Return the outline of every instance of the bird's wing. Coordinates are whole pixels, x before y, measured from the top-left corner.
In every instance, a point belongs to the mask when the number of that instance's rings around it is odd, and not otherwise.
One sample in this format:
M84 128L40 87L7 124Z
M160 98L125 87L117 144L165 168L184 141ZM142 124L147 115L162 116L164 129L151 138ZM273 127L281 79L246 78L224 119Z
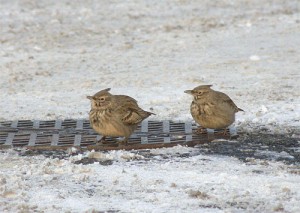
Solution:
M116 109L115 108L116 112L120 115L120 117L124 124L131 125L137 124L141 122L152 114L154 114L153 113L145 111L138 106L136 100L128 96L123 96L123 95L116 98L118 99Z
M122 121L126 124L130 125L137 124L141 122L152 114L154 114L143 110L139 108L128 108L127 112L125 114L122 119Z
M229 96L224 93L218 92L218 99L222 100L224 104L225 103L227 104L235 110L235 112L241 111L245 111L241 109L236 106L236 105Z
M133 98L129 96L123 95L114 95L115 99L118 104L130 103L136 105L137 107L137 101Z

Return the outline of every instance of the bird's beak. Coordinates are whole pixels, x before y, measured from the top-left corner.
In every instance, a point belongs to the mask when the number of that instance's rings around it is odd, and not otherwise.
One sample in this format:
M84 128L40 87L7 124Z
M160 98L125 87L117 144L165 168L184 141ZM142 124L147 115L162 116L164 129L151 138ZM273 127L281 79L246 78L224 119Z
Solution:
M186 90L183 92L191 95L193 94L193 92L192 94L193 90Z
M87 96L87 99L92 100L93 98L93 96Z

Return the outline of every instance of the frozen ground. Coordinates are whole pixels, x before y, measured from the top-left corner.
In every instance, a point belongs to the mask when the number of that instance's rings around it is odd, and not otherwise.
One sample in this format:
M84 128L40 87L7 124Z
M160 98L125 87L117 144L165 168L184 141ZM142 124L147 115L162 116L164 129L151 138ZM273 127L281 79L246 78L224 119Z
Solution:
M30 119L87 118L90 102L84 97L107 87L112 87L112 93L129 95L137 99L143 108L157 113L150 119L190 120L189 107L191 98L182 91L202 84L213 84L214 88L228 94L246 112L237 114L236 127L243 132L297 133L294 137L299 137L300 115L300 4L298 0L286 0L180 1L92 1L0 0L0 120ZM98 158L112 161L112 165L92 164L86 165L74 164L82 155L76 155L59 160L40 156L20 157L18 152L11 150L0 152L0 212L68 212L100 211L139 212L224 212L300 212L300 180L298 164L289 165L282 162L254 159L252 163L241 161L236 158L199 153L198 149L177 148L156 150L149 159L140 154L122 151L96 154ZM191 153L186 157L181 157L178 153ZM82 156L94 156L90 152Z

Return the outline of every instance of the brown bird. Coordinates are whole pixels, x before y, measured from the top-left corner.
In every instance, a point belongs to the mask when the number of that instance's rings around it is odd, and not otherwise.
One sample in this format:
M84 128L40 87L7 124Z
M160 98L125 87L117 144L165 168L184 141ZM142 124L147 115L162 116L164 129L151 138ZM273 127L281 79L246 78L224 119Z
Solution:
M109 92L111 88L107 88L98 92L92 96L87 96L87 98L91 100L91 109L89 113L89 117L90 123L92 127L95 131L103 136L99 142L106 143L105 139L107 136L116 137L125 137L125 139L119 143L127 145L129 136L134 132L140 122L141 123L144 119L155 113L145 111L139 107L136 100L128 96L124 95L113 95Z
M202 133L205 128L214 129L222 129L227 127L232 124L235 120L235 113L239 111L243 111L242 109L238 108L228 95L218 91L216 91L210 88L213 85L204 85L193 88L193 90L187 90L183 92L190 94L194 97L190 107L190 111L192 116L197 123L201 126L198 132ZM226 134L226 129L223 133Z

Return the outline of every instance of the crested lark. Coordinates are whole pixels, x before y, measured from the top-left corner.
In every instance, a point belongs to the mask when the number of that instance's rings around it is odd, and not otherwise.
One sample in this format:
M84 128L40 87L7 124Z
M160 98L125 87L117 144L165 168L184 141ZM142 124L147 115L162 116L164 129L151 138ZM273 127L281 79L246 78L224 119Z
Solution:
M193 88L193 90L187 90L183 92L187 93L192 95L194 99L191 104L190 109L191 114L195 121L201 126L200 131L201 133L205 128L216 129L220 129L225 128L232 124L235 120L235 113L239 111L243 111L242 109L238 108L228 95L218 91L216 91L210 88L213 85L204 85ZM226 129L223 133L226 134Z
M105 139L107 136L118 137L126 137L121 143L127 145L128 139L129 137L134 131L141 122L148 117L153 113L145 111L139 107L136 100L128 96L124 95L113 95L109 93L110 89L111 88L107 88L98 92L92 96L87 96L87 98L91 100L91 109L89 113L89 117L90 123L92 127L95 131L104 137L99 141L105 143Z

